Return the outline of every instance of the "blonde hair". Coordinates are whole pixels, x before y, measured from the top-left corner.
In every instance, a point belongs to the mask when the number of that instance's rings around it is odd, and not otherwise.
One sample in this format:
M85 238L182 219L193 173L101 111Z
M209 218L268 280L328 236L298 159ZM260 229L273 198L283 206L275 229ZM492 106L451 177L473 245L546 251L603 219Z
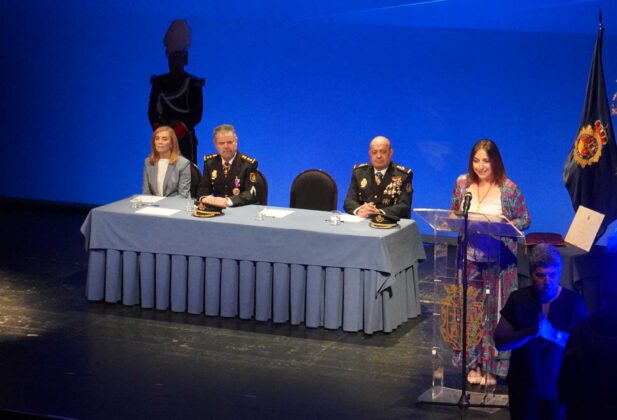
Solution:
M170 154L169 163L174 165L180 154L179 150L179 146L177 137L174 131L171 127L167 126L158 126L154 131L151 138L151 153L148 159L149 163L153 164L157 163L160 158L159 154L156 150L155 145L155 139L156 135L163 131L167 131L172 141L172 146Z

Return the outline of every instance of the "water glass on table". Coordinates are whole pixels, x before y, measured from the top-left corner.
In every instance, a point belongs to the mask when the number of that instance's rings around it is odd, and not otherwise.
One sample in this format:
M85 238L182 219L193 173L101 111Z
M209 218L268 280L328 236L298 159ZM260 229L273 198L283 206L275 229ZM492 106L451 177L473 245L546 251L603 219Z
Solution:
M131 208L136 209L138 209L142 207L143 205L141 198L139 195L135 195L130 199L131 207Z
M341 223L341 216L340 212L336 211L332 211L331 215L330 216L329 223L332 225L340 225Z
M195 200L189 195L186 200L185 211L191 213L195 210L196 206L195 204Z

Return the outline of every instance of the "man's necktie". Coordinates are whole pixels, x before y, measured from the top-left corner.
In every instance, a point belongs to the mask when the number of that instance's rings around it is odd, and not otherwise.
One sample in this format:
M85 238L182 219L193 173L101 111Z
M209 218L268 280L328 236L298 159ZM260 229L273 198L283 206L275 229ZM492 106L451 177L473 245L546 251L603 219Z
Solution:
M227 177L230 167L230 163L228 161L224 161L223 164L223 168L224 176Z
M380 185L382 180L383 176L382 172L376 172L375 175L375 181L378 186Z

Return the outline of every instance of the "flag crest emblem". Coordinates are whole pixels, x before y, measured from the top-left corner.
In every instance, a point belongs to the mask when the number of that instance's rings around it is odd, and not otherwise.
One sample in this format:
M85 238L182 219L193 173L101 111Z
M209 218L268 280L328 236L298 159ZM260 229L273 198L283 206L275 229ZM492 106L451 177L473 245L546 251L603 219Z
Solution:
M598 162L602 154L602 148L607 142L607 135L604 126L600 120L596 120L592 127L590 124L583 127L580 130L575 141L574 150L574 158L580 167L583 168L588 165L592 165Z

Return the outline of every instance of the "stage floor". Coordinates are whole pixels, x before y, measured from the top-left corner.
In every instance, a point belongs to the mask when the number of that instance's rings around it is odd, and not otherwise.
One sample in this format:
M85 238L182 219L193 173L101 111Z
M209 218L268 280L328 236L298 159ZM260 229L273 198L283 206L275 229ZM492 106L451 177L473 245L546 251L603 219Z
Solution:
M428 307L425 303L421 317L407 322L390 334L377 333L372 335L277 324L150 310L113 304L87 302L84 295L87 264L87 256L79 229L87 213L88 208L0 200L0 403L0 418L11 412L18 418L44 418L48 416L85 419L202 419L206 418L313 419L344 418L367 419L455 419L461 416L458 408L415 405L416 400L430 385L430 352L431 340ZM420 265L424 303L433 287L427 277L433 267L428 259ZM507 408L491 413L470 409L465 418L508 419ZM506 392L502 384L497 392Z

